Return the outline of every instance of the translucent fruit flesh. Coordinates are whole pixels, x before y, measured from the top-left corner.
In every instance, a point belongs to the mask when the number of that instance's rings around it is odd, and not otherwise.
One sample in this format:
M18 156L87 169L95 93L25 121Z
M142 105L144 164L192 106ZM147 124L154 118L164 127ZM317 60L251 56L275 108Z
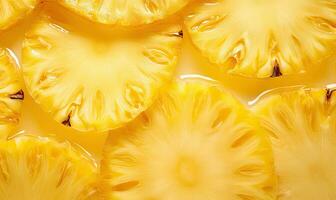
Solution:
M24 17L28 13L33 10L40 0L0 0L0 30L6 29L7 28L15 23L20 19Z
M102 188L105 199L122 200L149 199L174 200L178 199L189 200L201 200L208 199L215 200L272 199L274 181L273 177L271 151L267 139L254 120L241 104L231 96L222 91L217 84L196 80L175 82L169 89L167 94L163 94L156 103L135 122L124 128L112 132L105 147L102 164Z
M276 173L279 178L279 200L294 200L303 199L307 200L326 199L335 199L336 197L336 129L336 99L332 89L313 89L303 88L297 90L275 94L266 97L258 103L254 109L261 117L263 126L268 130L272 142L275 160Z
M263 78L268 77L275 77L283 75L300 73L309 70L303 66L310 66L326 57L336 38L336 30L335 26L336 22L336 3L331 0L239 0L207 0L196 7L186 19L185 23L190 34L193 42L210 61L217 64L226 72L243 76Z
M24 98L24 94L22 90L22 86L18 71L17 72L15 61L11 56L9 51L4 49L0 48L0 139L4 139L15 130L19 122L22 103Z
M132 25L136 25L147 24L167 17L168 16L173 14L185 6L190 0L159 0L161 1L153 0L122 0L124 1L116 0L95 0L97 1L87 0L76 1L72 0L59 0L60 3L71 10L93 21L105 24L117 24L127 26Z
M158 25L145 31L141 30L118 32L117 34L108 29L100 34L96 33L92 34L49 18L45 18L33 26L32 30L26 34L26 38L24 42L22 55L24 78L28 89L33 97L44 109L52 114L57 121L81 131L95 130L100 131L116 128L133 119L150 105L158 92L171 78L174 71L181 41L180 26L172 24L164 25Z
M97 177L97 170L94 164L87 158L74 149L69 143L60 143L50 139L33 136L18 136L7 141L0 141L0 199L13 200L87 200L92 199L96 190L94 184Z

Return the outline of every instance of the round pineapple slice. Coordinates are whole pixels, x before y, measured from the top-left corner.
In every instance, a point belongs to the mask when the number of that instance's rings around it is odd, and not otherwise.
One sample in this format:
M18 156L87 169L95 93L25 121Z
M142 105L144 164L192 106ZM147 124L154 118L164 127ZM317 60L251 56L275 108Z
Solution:
M124 26L131 26L144 24L148 24L158 20L163 19L175 13L184 7L190 0L121 0L83 0L79 1L69 0L58 0L62 5L78 14L98 23L109 24L116 24Z
M336 199L336 175L335 171L336 165L336 98L332 89L322 90L316 89L300 88L302 89L272 95L265 98L256 105L255 110L261 116L263 125L269 132L273 147L275 160L276 172L279 179L279 200L296 200L303 199L307 200L326 199Z
M6 29L7 28L15 23L20 19L24 17L27 13L31 12L40 1L41 0L0 0L0 30Z
M0 199L7 200L88 200L92 198L96 191L95 183L97 179L97 169L93 162L74 148L68 143L59 143L50 139L33 136L18 136L7 141L0 141Z
M207 199L216 200L261 199L272 199L273 193L273 164L270 147L266 135L259 129L259 125L245 108L231 96L222 91L220 87L214 83L196 80L186 80L173 84L168 93L161 96L158 101L137 120L130 125L112 132L104 150L102 165L102 192L106 199L121 200L151 199L170 200L203 200Z
M0 48L0 139L4 139L10 134L14 131L19 122L22 103L24 96L20 79L16 66L14 59L11 56L9 51L5 49Z
M210 61L219 65L223 71L234 74L250 77L256 77L260 78L273 77L304 72L307 70L304 66L308 66L317 61L327 56L328 52L328 48L334 44L336 37L336 30L335 26L336 22L336 2L331 0L229 0L207 0L193 10L193 12L186 18L185 23L192 40L195 45Z
M41 104L44 109L52 114L57 121L81 131L89 131L94 130L103 131L119 127L133 119L150 105L158 92L171 78L174 72L181 41L181 27L177 25L160 25L145 30L108 32L108 30L100 35L96 33L92 34L66 25L51 19L44 19L34 25L31 31L26 34L26 38L24 42L22 55L24 79L30 93L37 103Z

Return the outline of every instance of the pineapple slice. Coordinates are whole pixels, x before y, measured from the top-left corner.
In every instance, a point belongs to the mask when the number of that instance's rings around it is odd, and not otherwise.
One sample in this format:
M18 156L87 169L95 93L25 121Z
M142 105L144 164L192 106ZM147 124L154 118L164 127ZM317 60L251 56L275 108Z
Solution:
M268 77L273 77L304 72L307 70L304 66L308 66L317 61L327 56L329 48L334 44L336 37L336 2L332 0L221 0L207 0L194 9L190 15L186 18L185 22L188 31L194 44L210 61L219 65L226 72L243 76L263 78Z
M273 147L275 160L276 172L279 178L279 200L299 200L336 199L336 98L332 89L323 90L315 89L302 88L297 90L272 95L259 102L254 109L259 114L262 119L263 126L269 131Z
M86 200L92 199L96 191L95 183L97 179L97 168L92 161L75 149L68 143L59 143L50 139L33 136L18 136L6 141L0 141L0 199L7 200Z
M24 42L22 55L24 79L28 90L37 103L41 104L44 110L50 112L57 121L81 131L89 131L94 130L103 131L119 127L133 119L152 103L157 93L171 78L174 72L181 41L181 26L172 24L160 25L144 30L121 31L107 30L100 34L96 32L91 34L73 26L68 26L56 20L45 18L34 25L31 31L26 34L26 38Z
M74 0L58 0L60 4L80 15L81 15L91 20L99 23L108 24L116 24L126 26L139 25L144 24L148 24L166 17L173 14L184 7L190 0L121 0L80 0L82 1Z
M24 17L27 13L31 12L34 8L40 1L41 0L0 0L0 30L6 29L7 28L15 23L20 19Z
M0 48L0 139L4 139L10 134L14 131L19 122L21 106L22 106L22 102L24 98L24 94L22 88L22 86L16 66L14 59L11 56L9 51L5 49Z
M245 108L231 96L225 93L217 84L196 80L185 80L173 84L166 94L162 95L157 102L138 119L128 126L112 132L104 150L102 165L102 192L107 199L120 200L154 199L167 200L234 200L251 199L265 200L272 199L274 182L271 150L266 135L259 129L259 125Z

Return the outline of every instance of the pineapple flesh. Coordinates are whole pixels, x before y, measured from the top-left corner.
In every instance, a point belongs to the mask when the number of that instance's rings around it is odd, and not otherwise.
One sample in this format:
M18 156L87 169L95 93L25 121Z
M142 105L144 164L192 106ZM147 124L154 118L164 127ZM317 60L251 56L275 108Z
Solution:
M272 143L274 154L276 172L279 179L279 185L278 200L315 200L320 199L329 200L336 199L336 102L336 98L333 89L329 88L325 90L319 89L300 88L296 90L284 92L267 96L258 103L254 109L262 119L262 124L268 131Z
M97 168L93 162L84 154L67 143L61 143L51 139L34 136L20 135L5 141L0 141L0 199L5 200L92 200L96 192Z
M41 0L0 0L0 30L6 29L7 28L15 23L20 19L24 17L27 13L31 12L34 8L39 2Z
M180 25L170 24L162 24L148 29L125 30L114 31L113 29L108 29L98 34L99 30L92 33L87 32L75 26L71 26L49 17L45 17L35 24L27 34L23 46L23 69L24 79L28 90L37 103L41 105L43 109L53 115L54 119L63 124L81 131L103 131L119 127L133 119L153 102L159 90L163 88L170 80L175 69L182 36Z
M206 0L199 5L192 9L191 13L186 17L185 22L188 31L195 46L212 62L218 65L225 72L242 76L263 78L270 77L276 77L284 75L301 73L310 70L303 66L312 66L312 64L327 57L330 51L331 46L335 44L336 34L336 2L332 0L223 0Z
M274 180L271 148L266 136L250 113L235 99L226 93L215 83L194 79L174 82L166 93L160 96L157 102L130 125L120 129L112 131L104 149L102 165L102 182L101 187L105 198L112 200L128 200L149 199L172 200L239 200L248 199L269 200L274 196L273 190Z
M4 139L14 131L17 126L19 122L22 103L23 99L24 99L24 95L20 78L14 59L10 54L9 50L0 48L0 139Z
M173 14L183 8L190 0L79 0L58 0L60 4L80 15L81 15L91 20L99 23L108 24L116 24L124 26L131 26L144 24L148 24L158 20L163 19Z

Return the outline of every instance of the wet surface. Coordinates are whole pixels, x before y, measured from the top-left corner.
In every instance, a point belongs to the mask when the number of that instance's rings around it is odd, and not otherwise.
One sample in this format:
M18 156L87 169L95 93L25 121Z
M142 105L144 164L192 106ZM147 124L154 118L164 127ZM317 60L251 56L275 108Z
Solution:
M304 74L301 74L263 79L254 79L224 74L220 67L210 63L207 58L203 57L190 41L187 31L183 31L177 35L184 38L182 51L177 70L176 77L202 77L208 79L213 79L222 83L226 89L243 101L247 106L252 105L259 99L261 94L265 94L273 90L285 90L303 86L314 87L325 87L336 82L336 65L334 55L320 62L315 66L310 67L312 70ZM83 133L62 125L53 120L51 116L43 111L32 99L28 92L24 90L25 94L21 123L17 132L23 132L31 134L46 135L52 135L61 139L65 139L78 144L98 159L101 157L102 147L107 136L107 132L101 133L95 132ZM40 8L29 16L8 30L0 33L0 46L10 49L15 56L18 63L20 63L21 49L21 43L26 31L36 19L40 16ZM79 22L85 19L78 18ZM45 5L39 6L44 8ZM279 75L278 71L275 75Z

